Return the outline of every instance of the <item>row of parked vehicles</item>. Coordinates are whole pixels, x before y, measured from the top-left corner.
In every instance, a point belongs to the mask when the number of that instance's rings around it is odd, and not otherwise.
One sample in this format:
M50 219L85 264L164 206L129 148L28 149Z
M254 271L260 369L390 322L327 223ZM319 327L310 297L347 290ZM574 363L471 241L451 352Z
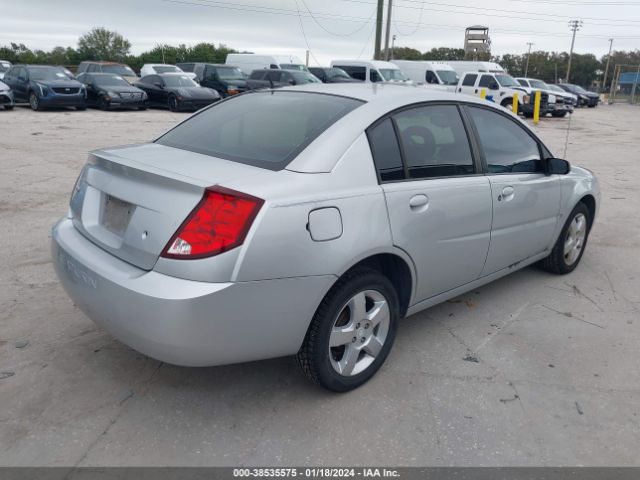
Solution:
M10 110L16 102L27 102L35 110L51 107L73 106L79 109L94 106L103 109L127 108L144 109L150 106L165 107L175 111L194 111L228 96L251 90L314 83L379 82L398 83L478 96L483 92L488 100L509 108L517 101L519 112L528 117L533 116L534 92L541 91L540 114L563 118L576 107L596 107L600 96L571 84L550 85L535 78L512 78L499 64L487 62L452 61L448 62L410 61L334 60L329 67L308 67L296 57L247 54L229 54L225 64L198 62L179 63L175 65L161 64L145 64L140 71L140 77L127 65L111 62L86 61L80 64L75 75L63 66L13 65L0 61L4 83L0 82L0 104Z

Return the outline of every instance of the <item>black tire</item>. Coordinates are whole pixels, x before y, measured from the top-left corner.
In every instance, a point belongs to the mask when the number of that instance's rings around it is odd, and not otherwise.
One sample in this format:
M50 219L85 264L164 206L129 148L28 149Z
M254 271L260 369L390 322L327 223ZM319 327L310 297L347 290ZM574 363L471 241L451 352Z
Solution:
M567 274L573 271L579 263L586 247L590 231L591 221L592 221L589 210L585 204L581 202L578 203L569 216L549 256L540 261L540 267L550 272L558 274ZM583 215L586 222L584 239L579 253L577 257L572 263L568 263L564 251L565 245L572 222L580 215Z
M85 105L80 105L82 106L77 106L74 108L78 111L83 111L87 110L87 106Z
M565 111L563 112L556 112L552 113L552 116L556 118L562 118L566 116L567 112Z
M29 94L29 102L30 106L33 111L38 111L42 110L42 108L39 101L39 97L37 95L33 90Z
M526 118L533 118L534 114L530 112L524 112L523 115Z
M6 110L13 110L14 106L15 105L5 105L4 108Z
M139 109L137 110L142 111L147 110L147 106L142 106L137 108Z
M171 94L168 98L168 105L169 109L173 112L175 112L179 110L179 106L178 101L175 95Z
M377 371L384 362L392 346L395 337L399 312L399 303L397 293L388 278L373 269L360 267L352 270L339 279L322 300L312 320L302 345L296 357L297 362L303 373L313 382L327 389L337 392L344 392L357 388L369 380ZM333 357L335 352L329 348L330 335L334 325L340 321L343 313L349 308L347 304L352 298L365 291L373 292L384 297L389 308L389 318L388 329L379 351L368 366L361 372L350 376L341 375L331 363L340 359ZM362 351L358 350L357 359L364 359L367 355L363 354L369 341L367 340ZM364 330L369 328L368 324L353 332L353 335L360 335ZM371 335L382 326L382 322L370 330ZM350 344L336 349L344 348L343 356ZM356 349L363 348L355 344Z
M513 99L506 99L502 101L500 105L505 108L510 109L512 109L513 103Z
M99 97L98 106L101 110L105 111L109 110L110 106L110 102L103 96Z

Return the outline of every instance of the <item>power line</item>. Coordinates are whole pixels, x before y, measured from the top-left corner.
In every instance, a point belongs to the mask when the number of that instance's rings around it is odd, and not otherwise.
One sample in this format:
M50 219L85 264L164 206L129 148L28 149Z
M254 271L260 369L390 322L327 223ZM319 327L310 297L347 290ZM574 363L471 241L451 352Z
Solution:
M323 30L331 35L342 37L348 37L353 35L359 32L366 27L366 25L370 22L373 17L375 13L375 8L372 14L368 17L367 21L362 23L362 25L351 32L346 34L340 34L332 32L323 26L316 18L309 8L304 0L300 0L311 17L316 24ZM296 1L297 6L297 0Z
M213 0L160 0L164 2L190 6L195 6L261 13L290 16L296 16L299 14L294 10L252 5L231 3ZM518 36L528 36L535 35L539 37L544 36L550 37L565 38L571 34L543 31L525 31L520 29L514 30L493 28L493 32L510 34ZM397 23L408 26L412 26L427 27L431 29L450 30L460 31L465 26L461 25L419 23L408 21L400 21ZM332 20L359 22L367 22L367 18L314 12L316 17ZM619 39L640 39L640 36L634 35L615 35ZM582 35L586 38L597 38L606 39L610 36L604 35ZM306 13L300 11L300 16L309 17Z
M416 25L414 29L410 33L406 34L404 33L399 29L396 21L394 17L393 21L394 27L397 32L400 36L411 36L416 33L419 28L419 24L422 20L424 9L425 0L423 0L419 3L421 3L420 8L420 12L418 18L418 25ZM396 3L395 7L398 7L397 3ZM361 2L364 3L369 3L367 2Z
M402 1L413 3L420 3L422 6L395 5L396 7L408 9L420 10L420 19L422 16L422 10L426 10L444 13L452 13L484 16L496 18L503 18L561 23L566 23L562 18L573 18L566 16L542 14L537 14L533 12L520 12L501 9L485 8L430 2L430 5L450 6L455 8L459 8L475 10L481 10L472 12L443 9L428 7L424 7L424 1L407 0ZM608 26L617 28L621 27L638 28L640 25L624 24L616 24L597 22L585 22L585 24L600 26ZM540 18L525 16L504 15L493 13L482 13L488 11L495 11L511 13L520 13L528 15L541 15L554 18ZM371 4L373 3L365 0L342 0L352 3ZM640 22L635 20L612 20L609 21L615 21Z
M568 5L591 6L640 6L640 3L636 2L626 1L593 1L593 2L578 0L508 0L513 2L528 3L532 3L537 4L542 3L558 5Z
M319 65L321 65L316 58L311 49L305 32L302 20L302 18L300 15L300 11L299 6L297 0L294 0L298 14L298 18L300 26L301 31L306 45L307 46L307 50L315 62Z

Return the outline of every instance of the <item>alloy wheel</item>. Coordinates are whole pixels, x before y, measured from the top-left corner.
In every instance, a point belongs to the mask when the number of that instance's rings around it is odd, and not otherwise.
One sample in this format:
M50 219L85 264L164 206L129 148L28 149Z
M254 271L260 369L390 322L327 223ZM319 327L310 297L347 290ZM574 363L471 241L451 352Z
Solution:
M587 221L585 215L579 212L573 219L568 229L564 244L564 250L563 250L565 262L568 266L573 265L579 257L585 241L587 226Z
M344 376L353 376L363 372L372 364L384 346L390 327L390 312L388 302L382 294L375 290L365 290L354 295L342 308L336 318L331 331L329 341L329 357L332 366L337 373Z

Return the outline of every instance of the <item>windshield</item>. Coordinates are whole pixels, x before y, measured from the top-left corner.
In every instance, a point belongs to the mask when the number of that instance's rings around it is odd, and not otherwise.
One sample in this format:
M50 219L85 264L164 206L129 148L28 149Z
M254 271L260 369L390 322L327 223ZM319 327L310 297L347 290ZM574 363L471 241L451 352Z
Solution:
M398 69L378 69L385 81L406 81L407 79L402 72Z
M134 71L129 67L125 65L102 65L101 71L104 73L108 73L125 76L130 76L135 77L136 75Z
M448 85L457 85L459 78L456 72L447 70L436 70L437 73L441 80L443 84Z
M548 88L554 91L556 91L566 93L565 91L556 85L548 84Z
M192 79L185 75L168 75L163 77L162 77L166 86L173 87L199 87L199 85L192 80Z
M351 77L343 70L339 68L327 68L326 71L327 78L343 78L350 79Z
M310 73L304 72L291 72L291 74L294 78L295 79L297 84L312 83L321 83L319 79Z
M585 89L577 85L573 85L572 87L574 91L578 92L576 93L580 93L584 94L588 93Z
M282 63L280 64L279 64L281 69L291 70L308 71L307 67L305 65L301 64L286 63Z
M183 73L183 71L177 67L176 66L166 65L157 65L159 66L154 66L153 69L156 73Z
M38 81L68 80L74 79L73 77L67 74L62 68L52 67L28 67L29 76L31 80Z
M225 80L241 80L245 78L244 74L242 72L239 68L235 67L216 67L216 71L219 78Z
M97 85L104 86L130 86L130 84L122 77L118 75L97 75L93 77Z
M530 80L529 82L532 88L547 89L548 89L548 85L544 82L539 80Z
M355 99L324 94L289 91L258 91L252 94L235 96L202 111L176 127L156 141L160 144L272 170L282 170L317 137L338 120L364 102Z
M496 74L495 77L499 84L503 87L520 87L520 85L514 78L509 75L503 74Z

